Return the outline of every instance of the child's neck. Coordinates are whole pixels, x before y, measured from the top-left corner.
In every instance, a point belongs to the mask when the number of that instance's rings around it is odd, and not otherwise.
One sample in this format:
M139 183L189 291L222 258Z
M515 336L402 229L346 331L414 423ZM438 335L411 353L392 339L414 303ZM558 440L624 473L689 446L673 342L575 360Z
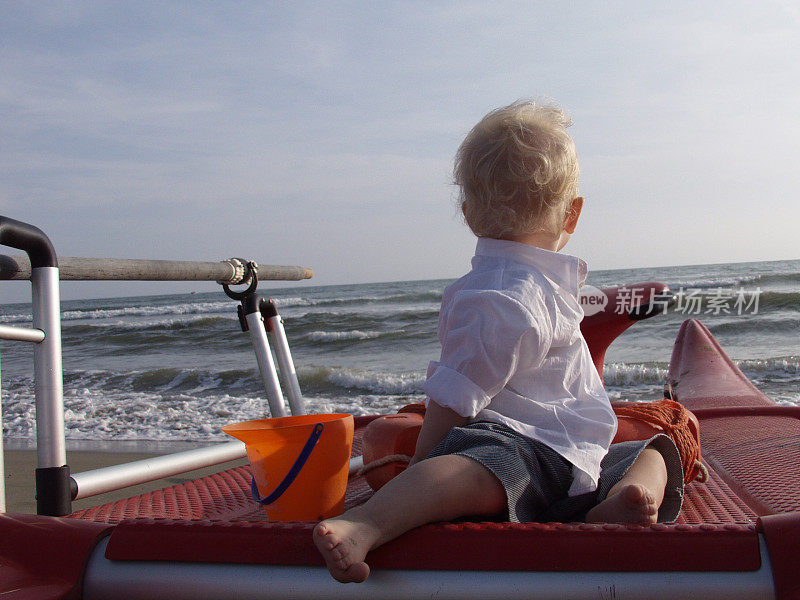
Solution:
M569 239L570 234L562 230L558 235L544 231L540 231L525 233L507 238L511 241L522 243L550 251L557 252L562 249Z

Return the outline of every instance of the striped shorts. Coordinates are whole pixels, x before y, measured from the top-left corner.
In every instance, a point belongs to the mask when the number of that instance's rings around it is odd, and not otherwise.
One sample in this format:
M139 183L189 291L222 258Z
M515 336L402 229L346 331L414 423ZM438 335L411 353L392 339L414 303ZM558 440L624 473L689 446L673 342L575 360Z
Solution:
M661 453L667 466L668 478L664 499L658 514L658 522L671 522L677 518L682 503L683 491L683 476L680 455L674 443L667 435L659 434L648 440L624 442L612 445L601 463L601 474L596 491L569 498L568 491L572 483L572 465L563 457L542 443L524 436L501 424L489 422L477 422L452 429L427 457L456 454L469 457L480 463L494 474L504 487L508 502L508 514L501 515L500 519L515 522L567 522L584 520L586 512L605 498L610 490L622 477L645 447L653 447Z

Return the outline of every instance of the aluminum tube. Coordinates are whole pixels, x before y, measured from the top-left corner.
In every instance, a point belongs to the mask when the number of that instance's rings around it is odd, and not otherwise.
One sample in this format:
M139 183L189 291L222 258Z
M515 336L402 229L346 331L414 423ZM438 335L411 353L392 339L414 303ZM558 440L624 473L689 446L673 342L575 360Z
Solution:
M75 500L84 498L138 484L156 480L161 478L246 457L246 447L241 441L231 441L223 444L190 450L163 456L72 474L78 490Z
M277 315L269 318L269 329L273 343L282 381L285 387L290 408L293 415L306 415L305 405L300 388L289 345L281 316Z
M63 389L59 281L59 271L57 267L40 267L32 269L32 301L33 327L45 332L44 340L34 346L34 366L37 434L37 452L38 468L63 467L66 463L65 435L63 401Z
M211 262L191 261L155 260L69 257L58 257L62 280L138 280L161 281L218 281L233 284L243 283L235 279L235 269L229 261ZM265 265L258 263L258 280L301 280L313 277L313 271L308 268L296 266ZM0 255L0 280L26 280L31 278L30 260L24 255Z
M366 600L435 598L439 600L484 600L488 598L501 598L510 600L618 598L652 600L718 600L749 599L770 600L775 598L770 562L761 539L762 565L758 571L734 572L517 572L407 570L375 569L365 583L344 587L333 579L324 567L254 565L250 564L183 563L135 561L114 561L104 558L107 538L98 544L89 558L83 582L83 598L90 600L125 598L129 600L164 598L175 600L230 598L241 600L313 598L317 600L360 599ZM475 552L481 552L482 548L471 548ZM600 542L597 551L603 552Z
M283 396L269 344L262 316L259 312L249 313L245 318L247 322L251 339L256 356L263 384L264 384L272 418L288 416L285 406Z
M29 328L15 327L4 325L0 325L0 339L38 343L43 341L45 337L43 330Z

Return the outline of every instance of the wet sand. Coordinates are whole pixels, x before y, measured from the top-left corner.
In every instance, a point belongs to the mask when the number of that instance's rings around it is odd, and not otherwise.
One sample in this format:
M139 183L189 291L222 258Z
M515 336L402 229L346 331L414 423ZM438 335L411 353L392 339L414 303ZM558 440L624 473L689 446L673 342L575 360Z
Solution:
M6 513L36 513L35 484L36 450L5 449L5 465ZM126 498L180 483L225 469L247 463L246 458L173 476L76 501L72 505L74 511ZM185 449L185 447L170 449L161 448L157 451L112 451L107 449L101 450L67 450L67 462L72 473L144 459Z

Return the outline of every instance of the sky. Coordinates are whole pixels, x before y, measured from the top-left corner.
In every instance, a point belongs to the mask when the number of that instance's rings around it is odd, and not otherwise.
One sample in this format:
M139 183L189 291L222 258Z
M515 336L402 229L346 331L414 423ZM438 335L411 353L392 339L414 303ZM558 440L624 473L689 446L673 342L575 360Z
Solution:
M591 270L798 258L800 126L800 9L793 1L621 2L414 2L22 2L3 0L0 12L0 215L35 224L48 234L59 255L217 261L238 255L266 264L302 265L315 270L314 285L459 277L468 269L475 239L456 214L451 160L462 138L486 112L520 98L551 97L571 115L581 164L581 191L586 203L579 227L565 251L586 258ZM63 283L63 299L217 289L214 283ZM0 303L29 300L29 283L3 282Z

